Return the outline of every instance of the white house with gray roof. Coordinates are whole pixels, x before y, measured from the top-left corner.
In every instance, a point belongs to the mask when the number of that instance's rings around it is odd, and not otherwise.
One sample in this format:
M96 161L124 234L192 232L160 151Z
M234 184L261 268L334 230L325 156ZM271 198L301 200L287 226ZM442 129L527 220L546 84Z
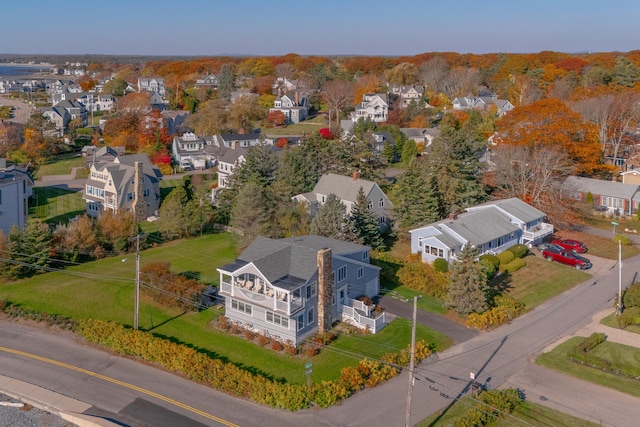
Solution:
M424 262L432 262L439 257L449 261L455 261L465 245L470 244L478 249L481 255L486 253L497 254L516 244L524 244L530 247L539 243L547 236L553 234L553 225L545 222L546 214L517 198L511 198L490 202L466 209L464 213L453 215L446 219L409 231L411 238L411 253L420 253Z
M356 122L361 118L365 119L368 118L374 122L378 123L387 121L389 106L388 99L386 94L363 94L363 100L355 107L355 111L351 113L351 121Z
M257 237L236 260L217 269L220 274L220 295L225 297L225 316L232 322L283 342L290 342L296 345L307 337L316 333L320 327L326 330L334 321L343 320L375 333L386 324L384 313L377 315L371 312L371 308L354 299L364 295L371 298L379 294L379 282L380 268L369 263L370 247L314 235L280 239Z
M293 200L306 203L311 211L315 212L319 207L325 203L329 195L333 194L339 198L346 208L346 214L349 215L357 199L358 192L361 186L369 203L368 208L377 216L379 225L381 231L386 230L390 224L390 218L393 207L391 202L375 181L362 179L359 172L355 172L350 176L346 176L330 173L323 175L314 188L312 192L300 194L293 197Z
M495 105L497 109L497 115L501 117L515 108L508 100L498 99L498 95L487 91L482 91L478 96L473 96L471 93L464 97L455 98L452 102L453 109L462 111L474 109L477 110L487 110L491 105Z

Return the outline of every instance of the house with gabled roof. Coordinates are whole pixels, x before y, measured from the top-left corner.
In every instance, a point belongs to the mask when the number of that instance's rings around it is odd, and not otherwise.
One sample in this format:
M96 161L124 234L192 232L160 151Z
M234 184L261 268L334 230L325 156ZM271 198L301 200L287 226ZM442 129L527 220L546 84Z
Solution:
M148 78L140 77L138 80L138 92L146 91L147 92L153 92L157 93L164 98L166 92L164 79L157 77L152 77Z
M298 123L306 119L308 115L309 103L307 94L296 91L287 93L281 96L277 96L274 101L274 107L270 108L269 113L276 111L282 112L286 118L286 123L290 124L293 123Z
M139 221L157 215L160 203L160 190L159 185L162 175L157 166L153 165L145 153L115 157L111 162L96 162L91 165L89 175L85 183L85 188L83 198L86 202L86 211L89 216L96 217L102 212L108 210L115 212L123 210L132 211Z
M387 230L390 225L390 219L393 207L391 202L379 186L373 181L362 179L359 172L355 172L350 176L346 176L330 173L323 175L311 192L297 195L293 197L294 201L305 203L308 205L311 212L315 212L320 206L324 204L330 194L334 194L346 206L346 214L349 215L356 202L359 190L362 188L369 203L368 208L377 216L379 225L381 231Z
M215 74L209 74L199 79L196 80L195 88L207 88L217 90L219 86L219 77Z
M220 294L225 300L225 315L230 321L243 327L278 340L296 345L315 333L329 330L334 322L342 320L375 333L386 325L385 313L378 315L371 311L371 307L355 299L360 296L375 297L379 292L380 286L379 282L380 268L370 264L370 247L315 235L279 239L258 237L232 262L217 269L220 274Z
M455 261L465 245L469 244L477 248L480 254L497 254L517 244L524 244L530 247L539 243L547 236L553 234L553 225L545 222L546 214L517 198L512 198L494 201L468 208L464 213L454 214L443 220L418 228L409 231L411 238L411 252L420 254L424 262L432 262L439 257L449 261Z
M356 122L361 118L365 119L368 118L377 123L386 122L389 108L388 99L386 94L364 94L362 102L355 106L355 110L351 115L351 121Z
M421 100L423 96L425 91L424 86L420 85L393 85L390 90L391 94L398 98L398 104L401 108L405 108L411 104L412 101L417 103Z
M628 183L574 176L568 176L563 185L564 196L569 198L586 202L590 194L593 201L593 206L596 210L614 215L621 215L619 214L631 215L637 213L640 202L640 184L636 183Z
M64 135L69 123L73 120L79 119L81 126L87 126L88 122L88 114L84 105L76 100L68 100L62 101L52 107L44 107L40 109L42 115L50 119L55 124L57 134L60 136Z
M498 99L498 95L487 91L483 91L477 96L470 94L464 97L455 98L452 102L453 109L462 111L471 109L480 110L487 110L490 106L495 105L497 109L496 114L501 117L515 108L508 100Z

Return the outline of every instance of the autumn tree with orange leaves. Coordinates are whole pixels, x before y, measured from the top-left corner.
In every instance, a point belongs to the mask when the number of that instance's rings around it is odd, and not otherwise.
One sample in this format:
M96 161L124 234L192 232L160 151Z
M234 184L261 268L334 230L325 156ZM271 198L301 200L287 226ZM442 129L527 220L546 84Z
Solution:
M598 141L597 130L593 124L585 121L581 115L568 108L562 101L555 99L544 99L525 106L518 107L496 122L496 129L500 137L500 144L533 148L550 147L566 152L569 160L574 163L577 173L591 175L602 173L608 169L602 162L600 145Z

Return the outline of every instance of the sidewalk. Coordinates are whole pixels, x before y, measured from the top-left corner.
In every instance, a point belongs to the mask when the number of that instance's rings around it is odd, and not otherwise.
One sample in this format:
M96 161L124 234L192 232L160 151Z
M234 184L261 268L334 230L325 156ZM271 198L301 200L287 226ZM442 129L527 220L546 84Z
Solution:
M93 406L91 405L34 385L26 382L0 375L0 389L5 395L37 408L48 412L58 416L62 419L80 427L116 427L120 425L107 420L103 418L82 414Z
M609 308L596 313L592 318L592 322L571 336L566 336L561 338L543 349L544 353L548 352L569 339L577 336L582 337L587 337L594 333L603 333L607 336L607 341L625 345L633 347L640 348L640 334L638 334L620 329L607 326L600 323L603 318L611 314L614 310L614 308Z

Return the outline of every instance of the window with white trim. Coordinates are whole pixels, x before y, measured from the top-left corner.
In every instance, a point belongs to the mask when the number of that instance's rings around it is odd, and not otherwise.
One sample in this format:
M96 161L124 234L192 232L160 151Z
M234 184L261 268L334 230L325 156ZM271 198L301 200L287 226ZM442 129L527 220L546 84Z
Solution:
M271 323L288 329L289 323L289 319L286 317L270 311L266 311L266 316L265 318L268 323Z
M346 278L347 271L346 264L345 266L341 266L341 267L337 269L337 282L341 282L345 280Z
M313 323L315 318L314 317L314 309L312 308L310 308L307 313L307 324L309 324L309 325Z
M231 308L237 311L252 315L252 306L241 301L240 301L233 299L231 302Z
M304 328L304 314L300 314L297 318L297 329L298 331Z
M379 207L384 207L384 199L381 197L379 200Z
M363 267L359 267L357 271L357 279L361 279L364 275L364 269Z

